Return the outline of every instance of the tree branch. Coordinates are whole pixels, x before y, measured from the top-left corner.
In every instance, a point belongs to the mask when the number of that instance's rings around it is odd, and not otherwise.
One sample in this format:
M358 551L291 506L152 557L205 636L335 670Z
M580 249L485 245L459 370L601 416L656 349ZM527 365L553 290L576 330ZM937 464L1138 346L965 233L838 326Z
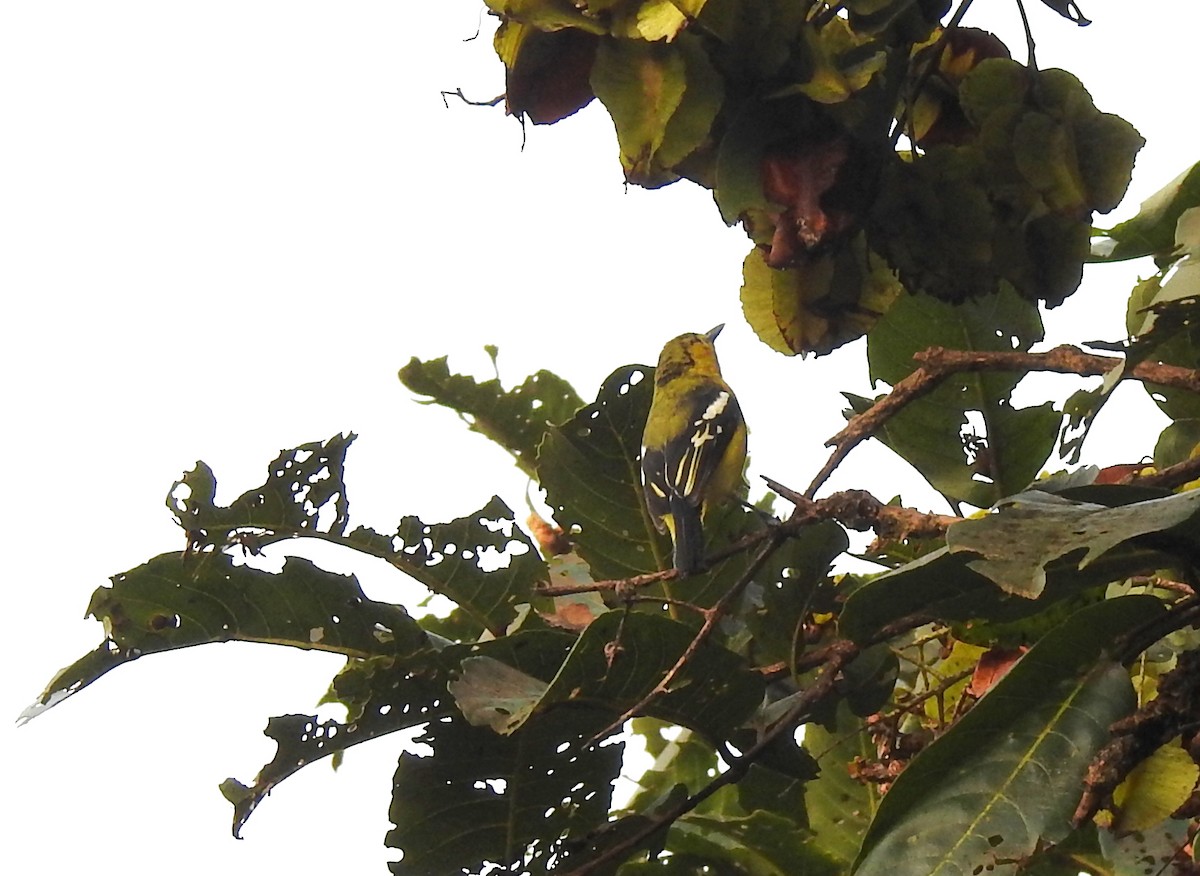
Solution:
M795 509L788 519L743 537L715 552L708 559L711 564L752 548L774 537L785 538L816 522L832 519L855 531L873 530L879 539L933 538L944 534L947 527L962 518L929 513L906 507L887 505L862 489L842 491L815 501L768 477L763 477L769 487L784 498L794 503ZM620 579L609 579L581 584L549 585L535 589L535 595L552 597L591 592L620 592L642 588L661 582L674 580L679 576L674 568Z
M570 872L567 876L584 876L599 871L620 860L641 845L648 837L670 825L722 788L743 778L757 759L782 733L794 729L809 712L832 692L836 681L843 668L861 652L859 646L846 640L841 640L830 647L825 668L809 688L802 692L793 706L776 723L766 730L755 745L730 763L726 770L694 794L662 813L649 819L649 823L628 837L607 849L595 858Z
M1044 352L998 351L957 351L934 346L913 356L919 364L916 370L895 384L890 392L865 411L852 417L846 427L825 442L835 450L803 494L811 499L852 449L875 433L904 407L932 392L948 377L958 373L984 371L1050 372L1092 376L1104 375L1125 362L1122 358L1088 354L1073 346L1063 345ZM1135 364L1123 377L1200 393L1200 371L1148 361Z

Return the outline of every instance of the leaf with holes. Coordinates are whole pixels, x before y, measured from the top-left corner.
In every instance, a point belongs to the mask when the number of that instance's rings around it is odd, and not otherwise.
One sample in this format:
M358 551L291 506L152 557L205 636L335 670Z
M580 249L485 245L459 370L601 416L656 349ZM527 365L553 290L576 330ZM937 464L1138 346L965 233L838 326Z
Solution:
M608 612L597 619L585 630L540 702L537 711L561 711L557 704L566 703L595 715L601 729L646 696L668 672L695 637L694 629L658 614ZM673 683L669 692L647 707L649 715L695 729L712 741L726 739L762 702L764 684L761 675L748 667L743 659L718 645L702 644Z
M946 534L949 552L976 555L966 565L989 578L1007 592L1033 599L1040 596L1046 585L1048 567L1057 562L1082 570L1113 549L1139 538L1190 522L1200 509L1200 490L1113 507L1074 501L1036 490L1013 497L992 514L952 525Z
M367 600L354 576L331 573L302 558L288 558L280 572L272 573L234 564L231 558L221 553L185 554L169 552L112 579L112 586L95 590L87 612L105 625L106 641L96 650L58 673L38 700L25 714L27 719L87 686L106 672L143 655L215 642L252 641L339 653L355 657L413 654L429 647L425 633L401 607Z
M211 469L202 460L171 487L166 503L195 548L220 547L236 543L253 552L268 542L303 534L343 534L348 522L348 500L344 483L345 453L356 436L351 433L334 437L324 442L311 442L281 453L270 465L268 478L262 486L245 492L226 508L215 504L216 479Z
M516 617L516 606L529 601L535 587L548 582L548 569L530 539L520 528L511 509L498 497L494 497L482 508L473 514L443 524L427 524L413 516L404 517L394 535L386 536L361 526L345 539L346 544L387 561L431 590L452 600L481 628L500 635Z
M349 721L320 720L314 715L287 715L270 718L264 734L277 743L276 755L261 769L250 786L231 778L222 783L221 791L234 806L233 833L237 838L256 806L281 782L305 766L331 755L336 758L353 745L455 713L454 706L446 691L447 673L438 669L426 656L414 659L376 657L365 660L353 659L332 682L333 699L347 703L351 708Z
M573 635L555 630L525 630L497 639L447 648L443 656L455 666L454 675L447 687L467 721L474 726L489 726L497 733L508 735L525 722L546 691L549 681L556 675L576 640Z
M880 795L876 787L858 780L850 774L849 765L857 760L870 760L878 754L868 730L854 716L846 704L838 706L834 727L830 729L814 724L806 725L804 735L804 747L812 754L820 768L820 775L805 785L805 804L808 821L815 835L813 844L828 857L840 863L842 867L849 867L858 854L862 837L879 807Z
M876 433L876 437L912 464L940 493L980 508L1027 487L1053 449L1061 416L1049 405L1020 409L1012 407L1011 394L1021 374L988 371L951 374L932 392L910 403ZM893 386L916 369L913 354L931 347L970 351L1027 350L1044 335L1037 307L1008 291L953 306L922 294L901 297L868 335L868 354L872 380L883 380ZM851 398L856 410L865 409L869 401Z
M660 569L670 554L669 538L658 534L644 507L639 463L642 432L653 393L652 369L632 364L614 371L604 382L594 402L579 410L571 420L550 430L539 449L537 474L557 522L571 537L580 556L589 564L596 579L623 578Z
M936 550L899 568L876 577L856 588L847 598L837 623L841 634L858 642L868 642L884 626L900 617L917 614L944 621L963 621L968 631L978 630L978 636L971 635L972 642L989 644L999 638L1007 644L1029 644L1043 636L1048 625L1097 599L1097 589L1137 574L1148 574L1171 565L1174 560L1166 544L1147 544L1139 539L1108 550L1082 567L1074 553L1045 565L1046 583L1038 599L1014 598L983 572L973 568L975 555L964 550L953 554L947 547ZM1189 542L1181 540L1174 549L1186 557Z
M1070 819L1078 802L1080 783L1094 754L1109 740L1108 726L1134 709L1137 703L1127 672L1109 653L1119 636L1164 614L1162 602L1149 596L1128 596L1082 610L1039 642L960 720L913 759L888 791L866 836L855 869L856 876L949 876L1026 857L1042 843L1054 843L1070 835Z
M415 357L398 372L401 382L411 391L427 398L426 403L437 404L458 412L474 431L482 434L512 454L521 470L533 477L537 447L550 425L564 422L584 404L568 382L550 372L542 370L526 378L520 385L508 390L504 389L498 377L481 382L467 375L450 373L446 357L423 362Z
M516 616L516 605L528 601L534 587L548 580L547 567L505 503L497 497L475 513L444 524L427 524L413 516L404 517L395 533L386 536L362 525L347 535L348 505L343 478L344 455L353 435L305 445L284 453L271 465L271 476L263 487L246 492L227 508L214 503L216 480L203 462L174 486L167 500L194 546L226 546L235 543L254 553L268 544L295 537L311 537L347 546L386 561L432 590L453 599L478 628L500 634ZM337 511L330 520L328 509Z
M395 826L387 835L386 845L403 851L403 859L390 867L397 876L424 876L435 873L479 872L487 862L525 872L541 872L569 861L573 843L578 843L607 820L612 788L621 766L623 743L584 747L594 726L588 715L560 709L555 714L536 716L510 736L500 736L487 727L473 727L459 717L434 721L415 742L433 747L432 756L402 753L395 775L390 817Z

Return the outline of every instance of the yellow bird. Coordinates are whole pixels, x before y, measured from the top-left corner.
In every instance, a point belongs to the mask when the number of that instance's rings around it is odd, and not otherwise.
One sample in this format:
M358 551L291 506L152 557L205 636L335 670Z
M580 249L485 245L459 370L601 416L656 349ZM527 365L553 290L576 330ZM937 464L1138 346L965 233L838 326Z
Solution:
M708 511L733 496L741 482L746 457L747 431L737 399L721 375L714 344L723 324L704 334L686 333L665 344L656 367L653 399L642 439L642 474L647 507L659 532L670 531L674 547L674 565L682 577L705 568L705 541L701 522Z

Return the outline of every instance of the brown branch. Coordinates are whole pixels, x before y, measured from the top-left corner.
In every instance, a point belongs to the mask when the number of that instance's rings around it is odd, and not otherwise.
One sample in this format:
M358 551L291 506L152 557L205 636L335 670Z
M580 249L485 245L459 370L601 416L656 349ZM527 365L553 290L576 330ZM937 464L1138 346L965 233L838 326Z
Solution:
M733 586L710 608L702 611L704 622L701 627L675 663L651 690L602 731L594 735L588 744L593 744L616 730L627 720L637 715L659 698L669 692L670 685L712 633L732 602L737 598L787 536L778 526L767 529L767 539Z
M798 512L802 510L806 523L815 520L834 520L855 531L873 530L879 539L934 538L944 535L949 526L963 519L956 516L933 514L906 507L885 504L866 491L860 490L840 491L817 501L794 491L768 477L762 478L772 490L795 504Z
M1079 827L1101 809L1111 805L1113 792L1137 765L1181 734L1186 745L1194 738L1200 718L1200 698L1197 694L1200 677L1200 652L1192 650L1180 653L1177 666L1160 679L1158 695L1135 713L1114 723L1110 729L1113 739L1098 752L1090 764L1084 780L1084 790L1072 820L1073 825Z
M933 514L906 507L887 505L864 490L841 491L819 500L812 500L772 479L763 477L772 490L795 505L795 509L788 519L742 537L710 555L708 561L712 564L759 545L773 538L783 539L816 522L824 520L834 520L849 528L859 531L873 530L880 539L934 538L944 534L948 526L962 519L954 516ZM677 579L679 574L674 568L617 579L608 579L580 584L547 585L536 589L534 595L552 597L583 593L612 591L618 594Z
M1036 353L1016 351L959 351L934 346L914 355L918 368L896 383L890 392L865 411L852 417L846 427L825 442L835 450L805 492L806 497L812 498L850 451L876 432L903 408L933 391L948 377L956 373L987 371L1048 372L1092 376L1105 375L1125 361L1121 358L1088 354L1073 346L1061 345L1048 351ZM1200 371L1147 361L1134 364L1123 377L1200 393Z
M1158 471L1153 471L1146 474L1136 471L1120 479L1119 484L1134 484L1144 486L1154 486L1173 489L1200 478L1200 455Z

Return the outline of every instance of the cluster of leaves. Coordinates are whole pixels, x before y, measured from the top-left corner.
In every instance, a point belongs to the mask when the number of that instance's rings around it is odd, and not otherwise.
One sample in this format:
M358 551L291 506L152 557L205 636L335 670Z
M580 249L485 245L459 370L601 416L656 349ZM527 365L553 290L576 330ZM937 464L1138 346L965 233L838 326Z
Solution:
M1121 118L1099 112L1078 80L1061 70L1040 71L1011 61L1007 47L986 32L942 25L949 0L847 0L841 3L788 0L486 0L501 22L494 44L507 69L507 110L538 123L553 123L598 98L614 120L626 179L652 188L686 178L712 190L725 222L741 222L755 245L745 261L742 301L747 320L766 344L784 353L826 352L861 335L906 291L955 302L1008 289L1031 301L1059 304L1077 288L1088 252L1093 213L1112 210L1123 196L1142 138ZM1086 25L1072 4L1049 3L1065 16ZM895 150L903 134L910 148Z
M351 434L297 447L272 461L265 481L226 506L216 505L214 473L201 462L172 487L166 502L187 534L188 550L160 555L96 591L88 611L106 626L103 644L55 677L32 712L54 705L119 665L146 654L211 642L254 641L336 652L348 658L325 698L346 708L344 721L302 714L272 717L266 731L279 748L253 782L225 781L237 833L269 791L304 766L395 731L420 728L432 755L399 755L387 843L403 853L393 873L480 872L498 864L514 872L924 874L986 868L1034 873L1133 872L1134 863L1184 861L1199 809L1197 703L1195 560L1200 554L1200 491L1093 484L1094 470L1051 479L1018 493L1050 448L1020 435L1058 417L1047 409L1013 410L1006 401L1015 381L995 374L913 402L882 436L949 495L972 504L1016 491L985 518L958 520L942 534L880 539L871 553L886 573L843 577L830 570L849 545L845 528L864 525L845 511L803 512L769 526L761 513L735 506L711 522L712 567L680 583L669 569L670 548L646 517L638 474L639 440L651 397L650 368L618 368L588 405L560 378L542 371L512 389L450 372L444 360L413 360L400 371L403 382L508 450L541 487L560 529L534 517L529 538L499 498L459 520L434 525L406 516L392 532L351 525L344 462ZM870 335L872 366L891 379L912 346L939 340L898 328L936 324L931 307L979 349L1026 347L1039 336L1034 306L1012 295L1003 307L955 306L929 298L895 309ZM255 568L251 557L297 539L317 539L380 558L456 606L448 616L413 617L402 606L367 599L355 579L291 556L277 573ZM961 404L978 405L1001 440L986 490L931 451L958 438L942 433ZM613 799L627 738L639 739L652 759L628 800ZM1129 726L1115 748L1109 727L1120 720Z
M639 480L639 442L652 393L649 367L617 368L589 404L563 379L543 370L513 388L452 373L444 360L409 362L403 383L505 449L543 492L553 520L521 520L500 498L448 524L405 517L386 531L352 524L344 465L352 434L281 452L261 484L218 506L214 473L201 462L170 489L166 503L187 536L186 551L163 553L96 590L88 611L105 626L104 642L55 677L28 716L54 705L128 661L166 650L237 639L328 651L347 658L325 697L347 716L278 715L266 727L278 751L251 782L225 781L237 834L266 795L298 769L378 737L419 728L429 753L398 756L387 844L403 853L393 873L773 873L854 874L1192 872L1199 803L1200 495L1200 393L1196 259L1200 257L1200 170L1193 168L1090 246L1083 228L1122 194L1138 139L1124 123L1099 113L1073 78L1019 67L995 47L939 30L944 3L870 0L830 4L777 0L495 0L511 110L552 122L598 96L613 114L629 179L655 186L686 176L712 188L727 220L742 221L758 245L746 263L747 318L782 350L823 350L865 331L871 375L894 386L883 398L851 398L849 433L884 441L953 503L992 511L943 519L855 494L786 493L796 508L784 521L735 505L706 520L710 568L681 582L670 568L670 545L647 518ZM1023 372L1039 367L1040 310L1073 290L1080 262L1154 256L1159 272L1133 291L1128 342L1117 345L1102 386L1065 406L1013 407L1012 392ZM1063 422L1083 432L1119 380L1141 379L1170 419L1147 475L1079 470L1036 481ZM312 538L377 558L455 606L447 616L414 616L404 606L368 599L356 580L291 555L277 572L256 567L255 556ZM941 346L972 354L976 363L932 381L913 358ZM872 528L871 573L833 574L850 543L846 530ZM613 795L631 738L653 759L626 800ZM899 156L890 139L902 130L921 151Z

